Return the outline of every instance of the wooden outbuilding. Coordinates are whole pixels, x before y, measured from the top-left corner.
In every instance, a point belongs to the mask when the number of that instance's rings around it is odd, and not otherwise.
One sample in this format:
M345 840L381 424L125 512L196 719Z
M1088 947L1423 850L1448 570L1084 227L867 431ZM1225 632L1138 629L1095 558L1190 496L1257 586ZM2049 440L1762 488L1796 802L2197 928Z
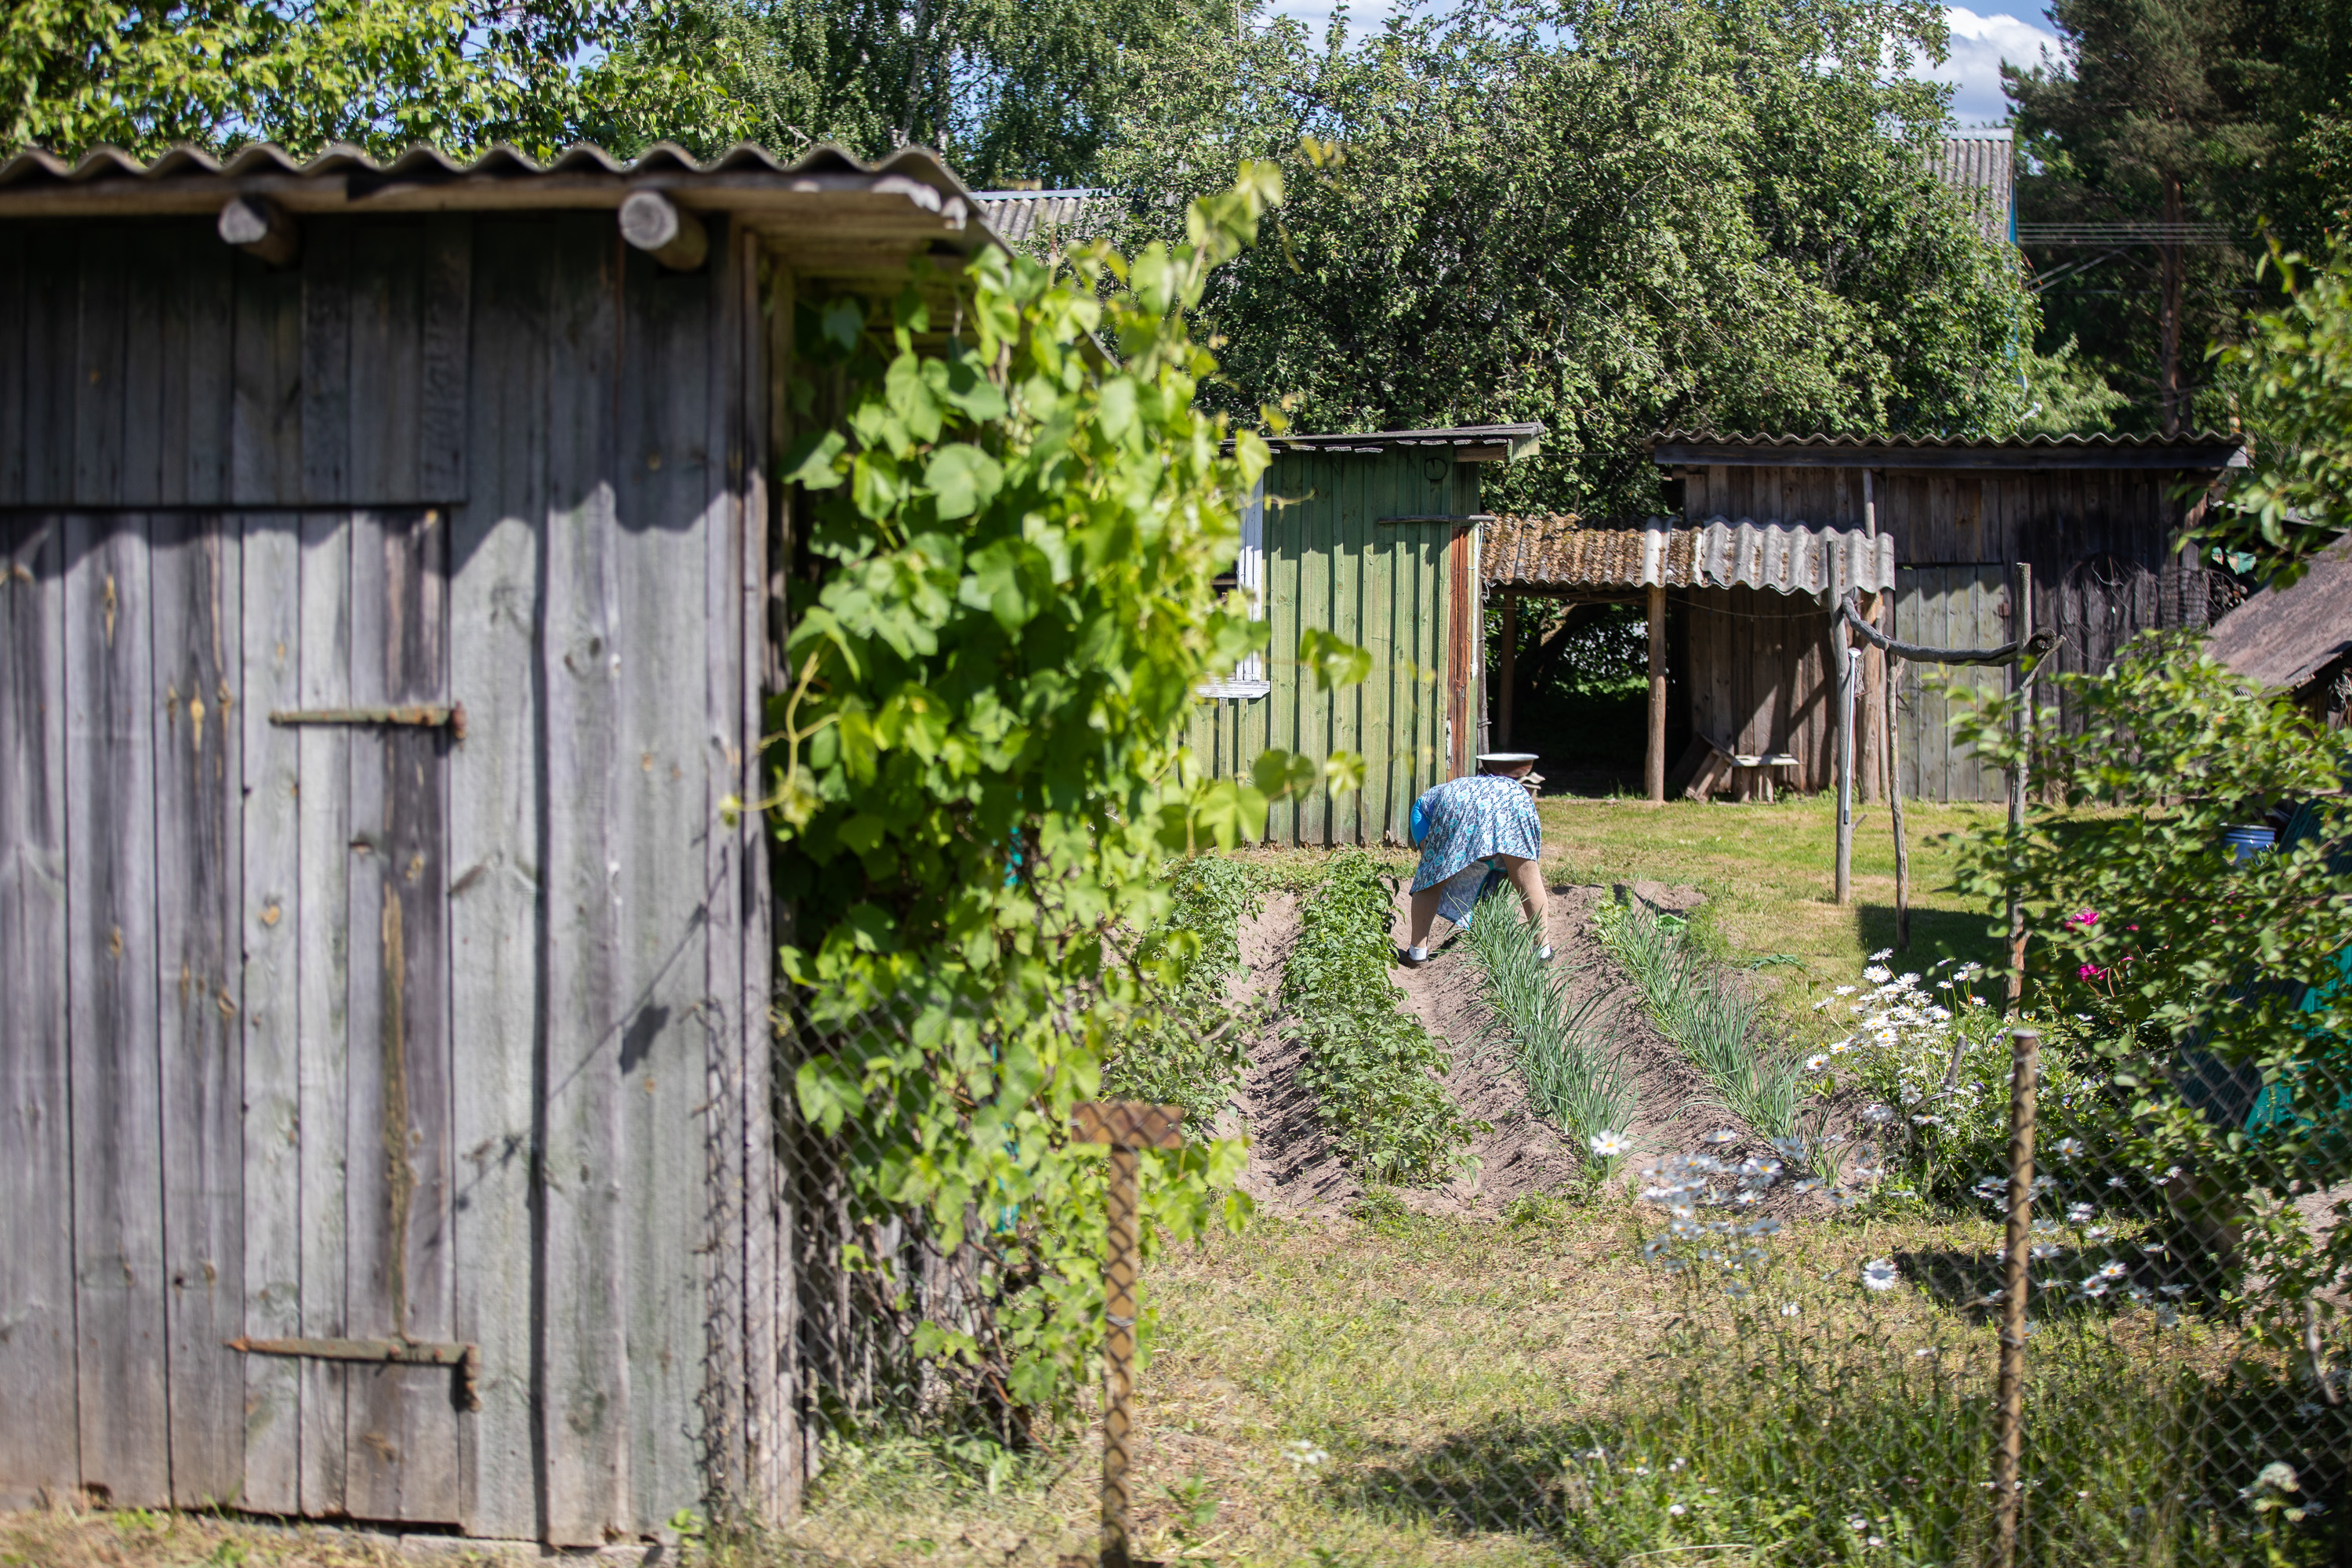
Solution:
M1711 531L1877 540L1892 552L1893 583L1882 604L1864 605L1891 635L1927 647L1984 647L2009 642L2023 628L2012 613L2021 583L2032 581L2031 628L2056 631L2055 671L2099 671L2143 628L2208 625L2210 598L2205 565L2179 541L2226 470L2244 465L2243 442L2236 437L2125 437L2096 436L1957 442L1927 437L1769 437L1673 432L1655 438L1652 453L1679 514L1665 522L1676 537L1701 538ZM1667 771L1661 759L1669 671L1682 689L1694 739L1675 787L1707 745L1726 753L1794 755L1793 783L1809 789L1832 783L1834 595L1811 589L1743 600L1673 583L1649 586L1549 569L1529 577L1515 560L1549 560L1567 547L1551 544L1527 552L1488 547L1487 591L1510 597L1547 592L1653 604L1652 793L1663 794ZM1892 761L1905 795L1941 800L2000 800L2006 782L1951 740L1948 701L1926 684L1937 668L1903 665ZM1864 655L1857 733L1857 786L1865 800L1884 793L1887 755L1882 655ZM1516 519L1508 525L1526 538L1642 533L1642 529L1588 529L1581 519ZM2007 680L2000 668L1965 671L1972 685ZM1542 746L1545 738L1512 733L1512 744Z
M772 486L794 299L904 279L909 258L991 244L956 180L918 151L871 167L825 147L788 164L746 147L707 165L663 147L629 164L582 147L544 166L505 150L464 165L423 150L384 166L341 151L303 164L260 146L231 159L17 156L0 168L0 1506L68 1498L358 1519L574 1546L642 1538L712 1500L788 1512L810 1444L772 1110L771 915L759 822L723 805L757 795L761 693L772 671L771 574L789 521Z
M1408 843L1412 801L1431 785L1472 771L1485 736L1485 638L1482 589L1480 477L1486 468L1538 451L1543 426L1525 424L1341 435L1287 435L1274 439L1274 460L1244 509L1244 542L1230 584L1246 593L1269 626L1268 650L1210 686L1190 737L1195 758L1213 777L1245 773L1259 753L1275 747L1321 761L1337 750L1359 752L1368 763L1364 788L1356 792L1311 791L1305 800L1276 803L1267 836L1282 842L1318 845ZM1302 630L1327 631L1372 652L1372 673L1362 684L1322 689L1295 658Z
M2264 689L2286 694L2310 716L2334 729L2344 728L2352 704L2352 541L2341 541L2311 562L2305 575L2292 587L2264 586L2221 618L2214 626L2210 645L2214 658Z

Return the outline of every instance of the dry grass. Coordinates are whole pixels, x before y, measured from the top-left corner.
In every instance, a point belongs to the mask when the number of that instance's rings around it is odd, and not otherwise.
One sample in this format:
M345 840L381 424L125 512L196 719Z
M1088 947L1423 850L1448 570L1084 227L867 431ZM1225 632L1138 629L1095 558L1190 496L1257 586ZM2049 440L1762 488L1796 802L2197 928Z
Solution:
M491 1564L512 1565L536 1557L527 1546L507 1551L446 1540L404 1537L362 1530L275 1525L206 1514L131 1509L102 1511L60 1507L40 1510L0 1514L0 1568L415 1568L421 1562L440 1568L486 1568Z

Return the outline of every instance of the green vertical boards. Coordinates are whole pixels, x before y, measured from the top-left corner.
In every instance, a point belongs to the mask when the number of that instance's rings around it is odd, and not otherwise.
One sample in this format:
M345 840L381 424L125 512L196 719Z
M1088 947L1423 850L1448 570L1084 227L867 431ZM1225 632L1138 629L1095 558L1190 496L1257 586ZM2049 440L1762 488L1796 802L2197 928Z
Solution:
M1322 845L1406 842L1410 805L1419 793L1446 777L1445 695L1451 681L1477 674L1446 668L1446 550L1459 525L1380 521L1407 517L1461 516L1477 510L1477 470L1432 448L1323 449L1278 452L1265 477L1264 541L1268 644L1264 668L1271 689L1263 697L1203 699L1189 735L1196 764L1209 776L1239 775L1267 747L1299 752L1319 763L1336 750L1358 752L1367 761L1363 792L1339 795L1318 787L1302 801L1277 803L1268 819L1268 838L1277 842ZM1372 674L1359 687L1322 691L1296 660L1299 636L1307 627L1320 628L1371 651Z
M1980 761L1951 734L1951 701L1927 685L1929 678L1954 678L1971 685L2007 690L2006 668L1925 665L1904 661L1898 692L1896 757L1899 784L1906 797L1942 801L1999 801L2006 798L2005 774ZM1990 647L2010 640L2008 566L1999 562L1898 567L1893 635L1903 641L1940 648Z

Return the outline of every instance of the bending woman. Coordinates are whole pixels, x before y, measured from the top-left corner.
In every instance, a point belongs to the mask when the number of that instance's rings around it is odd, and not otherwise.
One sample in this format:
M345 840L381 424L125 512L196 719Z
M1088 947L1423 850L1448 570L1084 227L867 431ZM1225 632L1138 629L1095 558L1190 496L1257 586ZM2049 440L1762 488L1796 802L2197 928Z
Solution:
M1518 889L1528 921L1539 938L1538 959L1549 963L1552 951L1542 936L1549 898L1539 872L1542 828L1524 780L1537 759L1530 753L1486 753L1479 756L1480 773L1436 785L1417 799L1412 812L1422 857L1413 879L1410 908L1410 944L1400 958L1409 967L1427 962L1430 928L1441 912L1456 926L1465 925L1487 879L1464 875L1482 861L1508 878Z

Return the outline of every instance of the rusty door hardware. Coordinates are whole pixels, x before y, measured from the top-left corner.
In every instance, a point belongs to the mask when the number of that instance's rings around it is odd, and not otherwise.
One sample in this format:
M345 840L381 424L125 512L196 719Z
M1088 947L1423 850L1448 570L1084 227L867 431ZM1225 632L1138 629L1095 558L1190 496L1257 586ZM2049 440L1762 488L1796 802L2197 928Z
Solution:
M425 704L389 707L273 710L268 717L271 723L280 725L388 726L449 729L453 738L462 742L466 735L466 714L462 702L446 705Z
M316 1339L253 1340L243 1337L223 1342L241 1353L351 1363L455 1367L457 1371L461 1405L468 1411L479 1410L478 1379L482 1356L478 1344L395 1340Z
M1181 1149L1182 1108L1127 1101L1088 1101L1074 1106L1074 1139L1109 1145L1109 1179L1107 1191L1108 1242L1104 1276L1108 1330L1106 1338L1100 1568L1131 1568L1131 1535L1129 1482L1137 1285L1139 1273L1139 1149Z

